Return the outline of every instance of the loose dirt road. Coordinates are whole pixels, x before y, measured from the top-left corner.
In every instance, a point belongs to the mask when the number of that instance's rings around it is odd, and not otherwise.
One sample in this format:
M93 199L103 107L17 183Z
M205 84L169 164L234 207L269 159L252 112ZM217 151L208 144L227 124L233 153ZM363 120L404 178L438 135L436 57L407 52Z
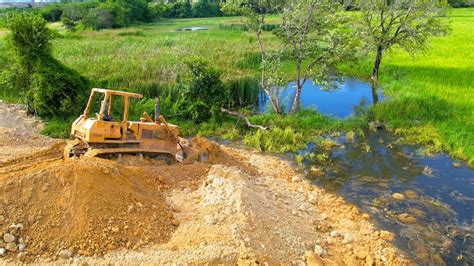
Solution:
M95 263L159 264L210 263L245 264L266 262L272 264L281 263L299 265L392 265L409 264L392 244L394 234L378 230L371 224L368 216L359 212L357 208L348 204L344 200L302 180L287 161L243 149L224 147L200 138L194 140L210 150L210 159L208 163L164 165L160 162L128 163L119 163L96 158L66 161L61 158L64 143L37 135L38 126L15 107L0 103L0 159L0 194L0 264L7 262L68 262L78 264ZM29 134L19 134L26 130Z

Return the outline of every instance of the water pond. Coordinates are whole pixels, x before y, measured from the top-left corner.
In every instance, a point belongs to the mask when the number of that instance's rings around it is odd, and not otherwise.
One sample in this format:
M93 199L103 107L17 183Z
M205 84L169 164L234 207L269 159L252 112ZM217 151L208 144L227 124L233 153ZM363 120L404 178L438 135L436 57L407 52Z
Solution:
M192 26L190 27L182 27L175 30L178 31L199 31L206 30L210 29L208 27L196 26Z
M303 170L312 182L342 195L349 201L353 202L371 215L372 219L383 228L395 232L397 236L396 244L421 265L440 265L442 260L449 265L474 265L473 223L474 207L474 170L467 167L461 162L455 161L445 154L426 156L420 147L402 144L396 137L380 129L378 132L368 131L358 134L346 134L327 136L322 145L309 144L307 150L301 151L301 154L314 154L313 159L306 159L303 165Z
M314 107L322 114L339 118L346 118L352 115L357 115L358 110L371 105L375 102L382 99L381 92L374 92L368 83L352 78L343 78L338 81L332 83L329 89L325 89L309 80L304 86L301 95L301 103L304 108ZM280 91L280 98L285 104L286 110L288 111L296 90L294 82L288 84L287 88ZM262 91L259 96L258 107L258 112L262 113L269 109L269 103L268 96Z
M474 265L473 217L474 213L474 170L444 154L438 154L427 156L422 147L404 144L399 138L383 130L367 130L356 133L337 133L308 144L307 149L299 152L306 158L301 166L307 178L316 184L341 195L372 215L371 219L382 228L396 233L396 245L420 265ZM345 78L334 85L335 89L325 90L320 86L309 81L302 90L301 103L304 108L313 107L323 114L339 118L345 118L359 114L358 112L382 99L380 92L373 91L370 85L357 79ZM289 83L287 88L281 90L280 97L284 102L287 111L295 93L295 83ZM268 97L262 92L259 98L258 112L264 112L269 108Z

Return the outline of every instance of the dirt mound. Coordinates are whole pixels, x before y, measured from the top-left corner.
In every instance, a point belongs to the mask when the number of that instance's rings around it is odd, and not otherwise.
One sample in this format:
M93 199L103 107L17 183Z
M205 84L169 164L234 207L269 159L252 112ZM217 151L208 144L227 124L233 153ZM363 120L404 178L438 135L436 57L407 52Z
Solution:
M63 249L82 255L103 254L110 250L121 248L137 248L156 243L166 242L170 237L174 229L172 222L172 212L164 203L163 193L164 187L159 178L152 178L138 167L122 166L112 161L92 158L64 162L57 160L46 164L32 165L27 168L11 172L0 171L0 185L2 196L0 204L0 232L6 233L10 224L23 224L19 237L24 239L30 260L35 256L54 257Z

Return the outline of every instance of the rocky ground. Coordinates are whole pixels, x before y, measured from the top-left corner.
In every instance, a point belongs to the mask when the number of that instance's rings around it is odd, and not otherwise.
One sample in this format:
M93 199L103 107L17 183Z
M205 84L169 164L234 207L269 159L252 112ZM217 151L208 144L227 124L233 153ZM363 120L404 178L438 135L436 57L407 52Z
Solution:
M13 116L20 117L15 127L6 128L1 124L0 150L3 160L0 164L0 264L18 262L96 264L114 263L141 264L199 263L250 264L257 263L306 265L392 265L411 264L394 246L392 233L378 230L371 222L370 217L342 199L319 188L302 179L289 163L278 158L244 149L221 146L203 139L194 139L210 151L210 160L206 163L190 162L185 164L165 165L159 163L125 164L95 158L63 162L61 152L64 142L38 136L35 123L24 125L20 121L29 121L21 111ZM32 135L14 135L23 125ZM10 106L0 103L0 118ZM13 141L23 144L21 148L14 149ZM38 139L38 143L31 141L33 135Z

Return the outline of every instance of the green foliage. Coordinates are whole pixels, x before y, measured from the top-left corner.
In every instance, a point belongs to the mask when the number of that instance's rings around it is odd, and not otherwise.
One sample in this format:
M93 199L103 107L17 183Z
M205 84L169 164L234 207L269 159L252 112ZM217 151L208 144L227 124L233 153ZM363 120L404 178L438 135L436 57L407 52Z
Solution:
M279 128L273 128L267 131L259 130L254 133L248 133L244 138L244 144L255 148L260 151L266 151L278 153L293 152L300 150L306 146L306 140L301 133L296 132L293 128L287 127L283 129Z
M6 27L11 31L7 38L9 46L12 49L19 59L21 64L30 67L34 64L35 61L42 57L47 56L51 53L51 48L50 41L52 37L52 34L49 28L47 27L46 22L41 16L30 12L23 12L19 13L13 13L8 16L6 20Z
M115 4L116 3L124 9L124 13L125 19L127 24L134 22L151 22L154 18L152 13L149 8L147 0L115 0Z
M199 0L198 2L193 4L192 7L192 16L195 17L215 17L222 16L222 11L221 11L219 3L217 3L211 0Z
M87 81L75 71L64 66L56 60L52 58L39 61L31 78L31 91L33 95L33 106L39 116L46 118L51 118L56 116L67 117L70 115L76 115L86 100L85 93L88 88Z
M72 20L67 17L63 17L61 20L66 29L70 32L72 32L76 31L76 28L78 24L76 21Z
M126 26L125 10L122 6L117 3L102 3L97 7L93 8L89 10L87 15L83 18L82 23L86 28L91 28L95 30L107 29L112 28L120 28Z
M75 117L72 117L68 119L60 118L54 118L49 121L46 122L44 127L41 131L41 135L42 134L55 138L68 138L70 134L71 126L72 122L74 121Z
M56 116L62 116L64 117L77 111L77 103L87 86L87 81L74 71L62 65L51 56L51 47L50 42L51 36L51 32L46 26L46 22L40 15L33 13L17 13L8 17L6 25L10 31L7 38L9 46L12 50L16 60L11 62L11 68L5 69L2 75L2 84L3 82L9 91L16 90L21 98L27 105L30 113L35 113L45 118L50 118Z
M187 1L184 2L170 3L166 5L166 8L164 14L163 12L163 17L168 18L187 18L192 17L192 8L191 4Z
M50 22L56 22L60 20L63 13L63 9L61 5L62 4L50 4L52 5L48 5L43 8L40 9L41 14L44 19Z
M184 110L184 115L197 122L206 120L212 117L219 116L221 107L227 99L228 95L220 78L221 72L200 59L191 59L185 62L189 70L190 74L187 81L187 85L183 91L181 96L187 106Z

